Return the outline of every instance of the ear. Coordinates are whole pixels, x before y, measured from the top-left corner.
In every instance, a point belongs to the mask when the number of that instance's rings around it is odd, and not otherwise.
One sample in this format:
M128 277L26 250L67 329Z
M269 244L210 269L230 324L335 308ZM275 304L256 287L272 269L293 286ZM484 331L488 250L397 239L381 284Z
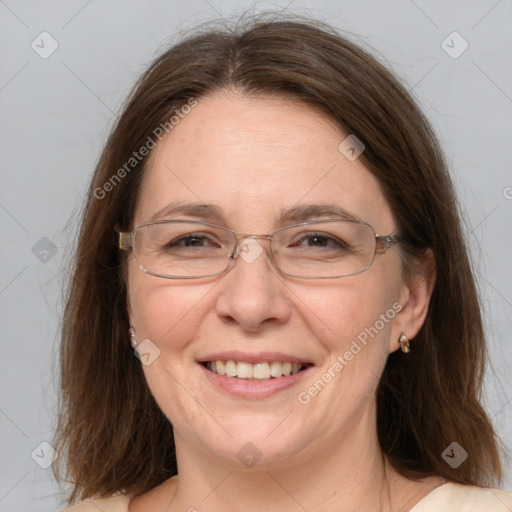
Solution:
M436 279L436 264L434 255L431 249L428 248L421 260L415 262L407 277L402 284L399 302L402 308L396 317L396 321L393 327L390 342L389 351L392 352L400 348L399 338L402 333L406 335L410 340L415 337L423 325L427 314L430 300L434 287Z

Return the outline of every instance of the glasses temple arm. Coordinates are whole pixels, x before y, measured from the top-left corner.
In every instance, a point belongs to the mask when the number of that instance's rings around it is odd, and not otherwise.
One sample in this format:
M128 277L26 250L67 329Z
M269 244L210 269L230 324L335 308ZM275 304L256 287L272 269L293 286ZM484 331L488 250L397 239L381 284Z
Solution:
M119 249L124 250L130 250L133 248L132 237L131 233L127 232L118 232L119 236L118 241L118 245Z
M376 236L377 246L377 250L385 251L389 248L395 244L400 242L401 240L399 233L395 232L388 235L382 236Z

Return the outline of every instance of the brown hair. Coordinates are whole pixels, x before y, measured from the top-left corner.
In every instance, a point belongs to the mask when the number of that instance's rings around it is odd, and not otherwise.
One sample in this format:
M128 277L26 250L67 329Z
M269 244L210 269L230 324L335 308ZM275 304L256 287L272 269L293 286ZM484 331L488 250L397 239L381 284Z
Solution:
M168 121L170 114L192 100L229 87L245 94L279 94L311 104L327 113L346 133L355 135L367 146L361 157L380 183L401 234L405 270L430 247L437 263L437 279L425 322L407 356L398 351L390 355L378 389L378 431L381 448L398 472L412 479L435 474L460 483L488 485L501 475L498 447L492 425L479 401L485 360L485 343L478 298L452 186L440 147L428 122L404 87L375 58L324 23L294 17L246 19L234 29L210 27L184 39L157 58L138 81L108 139L93 176L84 207L62 323L60 412L54 445L62 457L53 466L58 481L72 481L73 489L68 501L112 494L119 489L140 495L177 473L172 426L154 401L129 342L125 279L113 226L131 230L135 205L146 158L133 163L133 152L155 137L155 129ZM440 456L454 440L469 452L469 458L454 470Z

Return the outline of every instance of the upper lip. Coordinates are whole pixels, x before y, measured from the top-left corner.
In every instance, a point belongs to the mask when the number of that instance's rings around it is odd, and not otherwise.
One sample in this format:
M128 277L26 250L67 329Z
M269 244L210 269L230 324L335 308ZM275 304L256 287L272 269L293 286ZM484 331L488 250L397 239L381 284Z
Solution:
M313 364L311 360L287 354L276 352L261 352L257 353L251 352L251 353L240 351L225 351L223 352L217 352L198 358L198 362L219 361L228 361L228 360L244 362L254 364L262 362L287 362L305 364Z

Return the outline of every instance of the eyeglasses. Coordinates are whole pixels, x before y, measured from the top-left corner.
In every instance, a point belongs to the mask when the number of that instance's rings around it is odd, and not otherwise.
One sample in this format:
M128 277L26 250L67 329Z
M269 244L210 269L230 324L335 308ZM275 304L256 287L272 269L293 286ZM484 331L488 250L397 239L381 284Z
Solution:
M384 236L378 236L373 227L362 221L330 219L322 221L306 222L281 227L269 234L259 235L244 234L216 224L190 220L166 220L144 223L134 228L132 232L119 232L119 249L124 250L133 250L139 269L154 276L172 279L190 279L220 275L233 266L238 255L248 263L253 263L264 250L256 239L270 240L270 260L282 274L298 278L311 279L337 278L358 274L370 268L378 251L383 252L400 240L397 232Z

